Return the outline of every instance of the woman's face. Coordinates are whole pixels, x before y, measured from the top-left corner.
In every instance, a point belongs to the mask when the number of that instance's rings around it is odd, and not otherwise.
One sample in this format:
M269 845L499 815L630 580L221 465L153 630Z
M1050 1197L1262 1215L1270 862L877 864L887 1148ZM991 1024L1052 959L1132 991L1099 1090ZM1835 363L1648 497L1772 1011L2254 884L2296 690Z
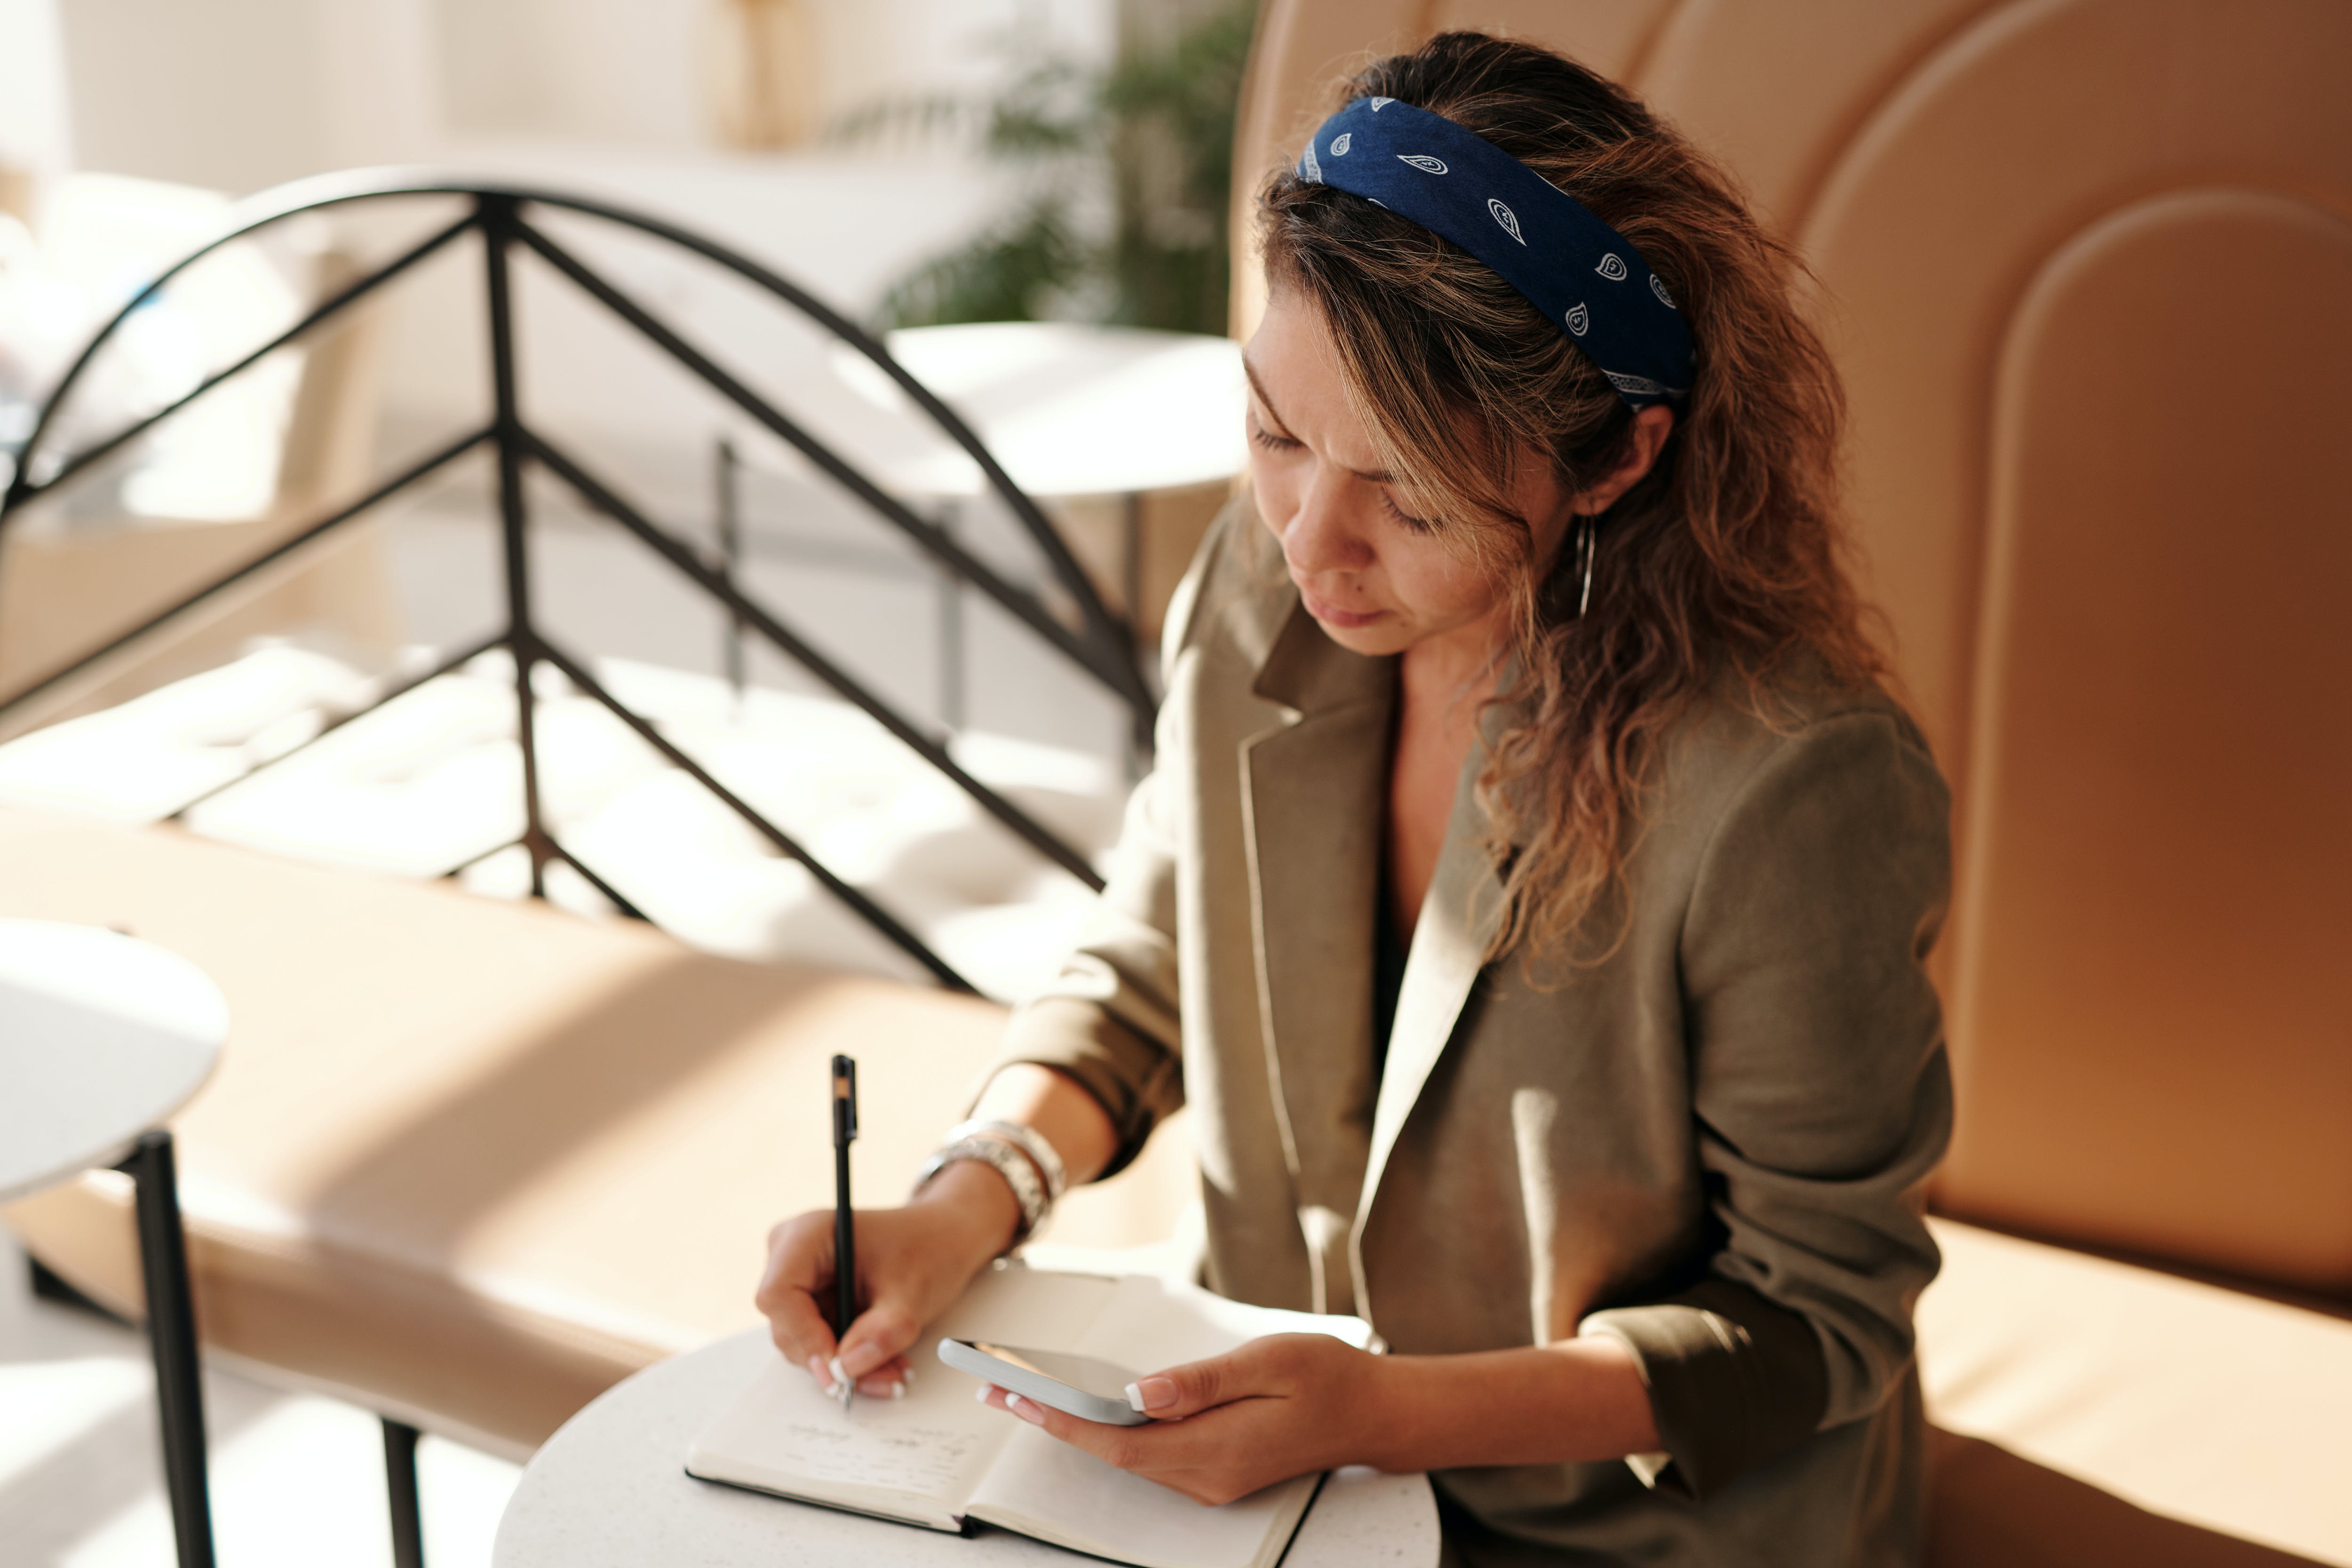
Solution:
M1337 643L1360 654L1385 656L1449 634L1485 639L1504 603L1506 584L1493 567L1446 543L1430 525L1409 513L1381 464L1365 424L1349 405L1335 348L1321 320L1286 289L1276 293L1244 355L1253 389L1248 417L1254 492L1260 515L1279 543L1307 611ZM1534 528L1537 561L1548 563L1570 521L1570 506L1545 462L1521 463L1512 503Z
M1493 647L1507 585L1500 569L1445 542L1429 524L1411 515L1381 465L1367 426L1348 404L1335 346L1321 319L1287 289L1276 289L1244 355L1252 388L1248 417L1253 485L1259 514L1277 540L1307 610L1334 641L1362 655L1395 654L1433 639L1451 638L1477 652ZM1602 511L1650 469L1674 425L1670 410L1654 406L1637 416L1628 456L1616 470L1580 493L1563 492L1549 463L1537 457L1517 464L1509 502L1532 530L1533 568L1547 571L1577 513Z

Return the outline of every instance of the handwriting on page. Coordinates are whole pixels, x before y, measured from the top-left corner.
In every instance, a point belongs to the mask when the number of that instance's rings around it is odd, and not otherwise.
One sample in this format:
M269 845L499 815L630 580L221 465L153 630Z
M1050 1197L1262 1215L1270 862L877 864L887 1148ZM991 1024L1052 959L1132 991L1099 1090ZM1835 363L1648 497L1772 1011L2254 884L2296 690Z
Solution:
M781 1467L815 1480L890 1489L925 1496L953 1496L967 1462L982 1441L980 1433L952 1427L907 1425L862 1431L854 1426L796 1421L785 1425L774 1459Z

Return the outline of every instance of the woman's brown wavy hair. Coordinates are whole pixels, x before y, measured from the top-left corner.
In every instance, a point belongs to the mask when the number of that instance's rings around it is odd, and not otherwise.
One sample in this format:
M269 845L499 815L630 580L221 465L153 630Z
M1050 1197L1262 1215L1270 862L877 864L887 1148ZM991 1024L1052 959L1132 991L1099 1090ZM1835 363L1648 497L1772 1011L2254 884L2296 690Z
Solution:
M1590 610L1575 613L1581 579L1572 542L1540 579L1531 566L1530 526L1507 502L1516 464L1547 460L1568 493L1614 469L1631 439L1633 414L1567 335L1469 253L1365 199L1281 172L1260 194L1260 233L1270 288L1307 303L1331 331L1349 391L1411 510L1432 519L1508 581L1517 678L1499 697L1522 715L1496 738L1478 784L1506 895L1489 957L1524 942L1528 953L1595 962L1622 938L1579 929L1621 884L1664 731L1710 692L1772 719L1776 685L1795 674L1844 687L1871 681L1884 668L1843 563L1836 466L1843 405L1836 372L1792 296L1801 264L1758 226L1728 176L1632 97L1571 60L1528 45L1457 31L1362 69L1336 100L1381 95L1454 120L1528 164L1621 232L1664 281L1689 321L1697 347L1695 386L1655 466L1599 519Z

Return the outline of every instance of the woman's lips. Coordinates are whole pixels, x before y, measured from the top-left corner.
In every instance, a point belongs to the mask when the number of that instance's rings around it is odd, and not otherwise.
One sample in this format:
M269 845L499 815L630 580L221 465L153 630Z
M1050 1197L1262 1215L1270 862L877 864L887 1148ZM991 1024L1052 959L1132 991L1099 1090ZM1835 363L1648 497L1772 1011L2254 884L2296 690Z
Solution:
M1344 610L1319 601L1301 587L1302 600L1310 616L1322 625L1345 629L1352 629L1370 626L1384 618L1386 612L1378 610L1359 612Z

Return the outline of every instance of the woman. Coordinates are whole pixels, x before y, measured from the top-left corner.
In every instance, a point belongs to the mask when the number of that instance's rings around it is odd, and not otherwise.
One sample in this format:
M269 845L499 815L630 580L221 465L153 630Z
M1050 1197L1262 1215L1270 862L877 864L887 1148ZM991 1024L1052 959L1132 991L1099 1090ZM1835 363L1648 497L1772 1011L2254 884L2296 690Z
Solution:
M1910 1310L1937 1264L1920 1203L1951 1114L1937 1003L1922 968L1947 897L1947 794L1920 736L1888 697L1836 552L1834 373L1790 299L1790 267L1709 163L1622 92L1557 56L1468 33L1367 68L1260 209L1271 304L1248 350L1253 510L1214 533L1172 611L1158 772L1137 794L1097 922L1050 997L1020 1010L976 1115L907 1207L860 1217L861 1315L837 1344L817 1305L830 1294L829 1215L780 1226L761 1298L786 1354L887 1392L919 1328L1037 1219L1059 1163L1075 1181L1116 1172L1180 1102L1192 1106L1207 1221L1204 1282L1247 1301L1367 1316L1391 1354L1290 1335L1139 1381L1150 1426L1101 1427L994 1392L992 1402L1119 1465L1213 1502L1342 1462L1433 1472L1452 1555L1462 1562L1904 1563L1920 1555L1922 1437Z

